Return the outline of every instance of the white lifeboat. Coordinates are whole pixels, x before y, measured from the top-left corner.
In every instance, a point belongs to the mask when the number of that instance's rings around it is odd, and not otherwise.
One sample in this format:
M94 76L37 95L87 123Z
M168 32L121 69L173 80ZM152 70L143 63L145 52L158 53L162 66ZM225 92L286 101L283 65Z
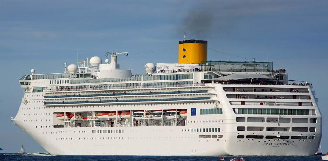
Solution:
M167 110L169 111L165 111L164 115L165 115L167 119L171 119L176 118L179 114L180 116L180 112L176 110Z
M136 119L141 119L147 116L145 116L145 111L136 111L134 112L133 113L133 117Z
M161 119L162 118L163 112L162 110L157 110L152 112L152 116L154 119L158 119L156 118Z

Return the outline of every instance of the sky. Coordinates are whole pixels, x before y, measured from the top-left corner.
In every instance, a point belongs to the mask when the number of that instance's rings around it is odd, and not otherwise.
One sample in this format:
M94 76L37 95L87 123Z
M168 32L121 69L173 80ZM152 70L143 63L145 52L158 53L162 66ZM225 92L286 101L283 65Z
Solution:
M204 0L200 1L192 0L141 0L137 1L105 0L90 1L84 0L58 0L54 1L36 0L31 1L19 0L0 0L0 68L2 72L0 82L2 86L0 94L0 147L5 149L1 152L16 152L20 150L20 146L24 145L27 152L41 152L46 151L30 137L11 122L9 118L15 116L19 107L23 93L18 80L25 74L29 74L31 69L35 69L36 73L54 73L63 72L65 63L71 64L88 57L99 56L105 59L105 52L130 52L128 57L117 57L122 69L132 69L133 74L144 73L143 67L147 63L176 63L178 58L178 41L183 39L183 34L186 33L188 39L202 39L208 41L208 60L227 60L250 61L254 58L258 61L273 61L276 69L286 68L290 79L311 82L314 86L319 107L323 117L322 152L328 152L327 116L328 92L328 72L327 68L328 54L328 1L322 0L253 0L249 1L237 0Z

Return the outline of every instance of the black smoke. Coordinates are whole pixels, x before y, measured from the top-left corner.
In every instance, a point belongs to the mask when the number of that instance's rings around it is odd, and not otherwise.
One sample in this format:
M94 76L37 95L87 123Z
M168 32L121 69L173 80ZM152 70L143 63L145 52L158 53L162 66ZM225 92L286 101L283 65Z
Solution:
M183 32L187 34L188 37L193 37L197 39L203 39L208 37L211 31L213 23L213 15L212 11L206 10L206 8L205 7L201 7L199 8L195 8L191 9L183 20L182 27Z
M243 12L247 12L247 6L249 6L247 2L242 3L232 2L229 0L204 0L199 1L192 1L194 3L186 8L186 12L182 13L182 19L181 24L178 25L178 30L177 30L180 35L186 33L188 39L203 39L218 38L220 34L228 34L235 29L236 23L238 23L243 16Z

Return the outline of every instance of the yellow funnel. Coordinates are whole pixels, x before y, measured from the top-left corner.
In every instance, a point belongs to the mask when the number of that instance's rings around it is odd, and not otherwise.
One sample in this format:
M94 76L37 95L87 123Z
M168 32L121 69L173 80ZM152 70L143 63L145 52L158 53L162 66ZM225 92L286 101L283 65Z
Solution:
M179 41L179 56L178 63L181 64L197 64L207 61L207 41L201 40L185 40L183 41Z

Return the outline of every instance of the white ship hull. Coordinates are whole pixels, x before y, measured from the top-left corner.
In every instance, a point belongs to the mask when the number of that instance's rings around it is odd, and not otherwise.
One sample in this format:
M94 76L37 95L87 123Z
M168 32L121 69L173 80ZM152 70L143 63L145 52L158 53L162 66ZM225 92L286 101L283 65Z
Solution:
M132 75L131 70L119 70L117 63L117 55L123 54L127 56L127 53L106 53L112 57L111 63L101 64L101 59L97 57L86 59L78 66L72 64L65 68L65 73L43 74L35 74L33 69L32 74L23 76L20 80L21 86L25 91L20 108L16 116L12 121L34 139L45 149L53 155L140 155L163 156L212 156L235 155L305 156L312 155L318 150L322 134L321 115L317 105L317 100L311 84L307 83L296 84L290 83L285 69L273 70L273 62L247 62L211 61L203 63L207 58L207 42L202 40L185 40L179 42L179 64L172 64L158 63L156 67L151 63L147 63L145 67L147 74Z
M223 109L224 115L190 116L190 107L196 107L199 109L208 107L208 105L203 103L187 103L178 107L175 105L151 105L144 107L147 109L163 109L184 108L188 109L188 123L184 126L137 126L123 125L120 127L92 127L58 128L53 128L52 113L63 111L63 108L55 109L46 107L41 103L22 103L20 110L14 120L15 123L32 137L52 155L141 155L164 156L212 156L235 155L262 155L285 156L292 156L296 155L303 156L315 154L319 146L321 135L321 131L320 124L316 125L318 131L310 134L316 136L314 140L304 139L238 139L236 137L240 132L236 131L237 124L236 119L237 115L233 113L231 105L224 106L225 102L229 102L226 97L219 97L225 95L223 89L223 85L215 85L219 99L223 105ZM217 127L222 130L219 132L191 132L191 128L206 127L212 128ZM86 108L72 108L66 107L64 111L87 111L91 110ZM277 132L264 131L256 132L256 133L266 135L277 135ZM94 107L92 110L96 111L106 111L109 107ZM217 136L224 136L221 138L200 138L200 135ZM285 132L288 135L306 135L306 133L290 132ZM39 92L36 97L30 100L43 100ZM108 133L108 130L117 131L122 129L122 133ZM32 114L35 121L25 121ZM93 130L100 131L106 131L106 133L92 133ZM112 106L112 110L116 110L123 107ZM292 122L283 125L286 126L293 126ZM255 132L242 132L248 135ZM269 115L264 118L273 117L275 115ZM126 110L133 107L125 106ZM291 118L300 116L285 116ZM279 134L284 135L284 131ZM263 125L262 122L257 125ZM253 126L258 124L253 123Z

